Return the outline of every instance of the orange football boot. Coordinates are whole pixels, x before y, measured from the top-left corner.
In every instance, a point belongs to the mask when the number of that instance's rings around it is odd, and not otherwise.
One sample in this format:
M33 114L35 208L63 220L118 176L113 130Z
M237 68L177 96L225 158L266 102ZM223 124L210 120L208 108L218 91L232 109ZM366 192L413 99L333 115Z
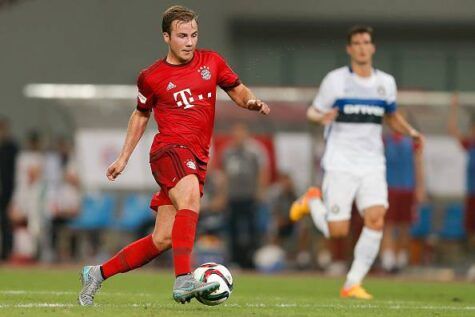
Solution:
M294 222L298 221L310 212L309 200L317 198L321 198L321 192L319 188L314 187L310 187L300 198L294 201L290 209L289 216L290 220Z
M355 285L351 287L346 289L342 288L340 292L340 297L343 298L352 298L356 299L369 300L373 299L373 296L366 291L361 285Z

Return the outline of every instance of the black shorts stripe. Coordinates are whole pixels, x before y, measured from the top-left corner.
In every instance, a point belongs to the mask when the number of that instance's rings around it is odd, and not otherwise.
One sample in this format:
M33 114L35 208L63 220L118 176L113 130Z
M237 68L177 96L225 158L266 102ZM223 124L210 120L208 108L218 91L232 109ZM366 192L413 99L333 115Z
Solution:
M182 177L186 176L188 174L183 166L182 161L181 163L180 158L176 152L174 152L174 154L176 157L177 163L179 168L181 169L182 173Z
M175 167L177 175L178 175L180 179L187 175L182 165L179 157L175 151L175 149L171 148L173 149L169 149L168 153Z

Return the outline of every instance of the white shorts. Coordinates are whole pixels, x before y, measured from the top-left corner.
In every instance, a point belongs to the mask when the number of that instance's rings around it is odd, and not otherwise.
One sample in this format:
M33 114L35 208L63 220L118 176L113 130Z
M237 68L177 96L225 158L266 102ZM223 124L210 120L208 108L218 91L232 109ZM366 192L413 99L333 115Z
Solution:
M368 173L356 173L340 171L326 171L323 180L322 188L323 194L323 201L328 211L327 218L328 222L348 220L351 218L351 212L353 201L355 201L360 214L363 215L365 209L374 206L383 205L386 209L388 206L388 194L386 178L386 174L384 170L379 170Z

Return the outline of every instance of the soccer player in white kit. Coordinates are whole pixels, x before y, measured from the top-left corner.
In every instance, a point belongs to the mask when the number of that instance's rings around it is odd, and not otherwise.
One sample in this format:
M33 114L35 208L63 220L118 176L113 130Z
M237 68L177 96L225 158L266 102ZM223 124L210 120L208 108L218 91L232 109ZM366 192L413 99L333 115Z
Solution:
M397 112L396 99L397 90L395 79L390 75L372 67L372 58L375 52L372 28L364 26L354 26L348 33L346 50L351 59L351 65L342 67L328 73L323 81L311 107L307 110L307 117L312 122L324 125L326 145L322 161L324 175L321 195L319 189L312 187L291 206L290 217L295 222L309 212L316 227L328 238L345 237L349 234L352 203L355 202L364 220L364 227L354 250L354 259L345 283L340 293L341 297L349 298L368 299L373 297L360 285L377 256L382 238L385 212L388 206L384 148L382 137L382 123L384 119L391 128L403 134L411 136L415 142L423 143L423 136L406 122L404 118Z

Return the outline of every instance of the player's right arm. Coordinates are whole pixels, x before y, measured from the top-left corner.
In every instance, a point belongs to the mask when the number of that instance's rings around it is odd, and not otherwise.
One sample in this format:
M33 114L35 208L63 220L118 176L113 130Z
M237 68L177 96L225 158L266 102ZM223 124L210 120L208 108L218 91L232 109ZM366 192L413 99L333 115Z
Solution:
M338 114L338 108L333 108L336 98L336 94L335 89L333 83L332 75L328 74L323 80L321 84L318 92L312 104L307 111L307 119L312 122L323 125L327 125L334 121Z
M119 176L126 166L130 157L139 141L144 133L150 117L150 112L143 112L135 109L130 117L128 125L126 138L123 146L118 158L108 167L106 174L109 180L113 181Z
M154 104L154 96L153 91L146 81L145 74L142 72L139 77L137 83L138 90L137 107L131 115L128 124L127 132L124 144L118 158L108 167L106 174L109 180L114 181L122 172L125 168L131 155L145 131L150 117L150 114Z

